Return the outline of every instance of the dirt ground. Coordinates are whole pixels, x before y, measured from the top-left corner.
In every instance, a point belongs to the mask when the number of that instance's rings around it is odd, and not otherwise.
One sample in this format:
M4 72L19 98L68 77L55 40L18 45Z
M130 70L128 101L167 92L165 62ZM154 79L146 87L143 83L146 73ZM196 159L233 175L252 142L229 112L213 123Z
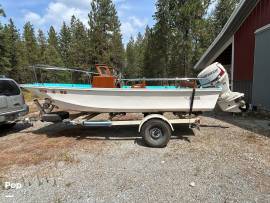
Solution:
M184 125L177 126L174 135L166 148L156 149L146 147L143 141L138 135L136 127L88 128L66 126L62 124L48 124L37 121L33 126L18 123L12 130L0 129L0 202L270 202L270 121L248 117L235 117L227 115L203 115L201 119L201 128L192 130ZM127 115L130 120L137 115ZM13 183L12 187L6 187L8 183Z

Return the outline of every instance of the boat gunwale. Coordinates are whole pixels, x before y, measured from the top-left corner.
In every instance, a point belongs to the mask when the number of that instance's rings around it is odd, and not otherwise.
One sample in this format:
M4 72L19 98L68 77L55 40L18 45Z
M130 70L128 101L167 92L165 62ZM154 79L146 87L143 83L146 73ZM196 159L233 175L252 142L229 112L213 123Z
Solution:
M65 87L48 87L34 86L20 85L21 88L30 89L40 89L45 90L43 89L52 90L60 90L79 91L100 91L125 92L174 92L185 91L183 92L191 91L194 89L192 88L178 88L172 89L168 88L160 89L142 88L83 88ZM213 88L196 88L195 87L196 91L200 91L205 92L203 91L214 92L220 92L223 90L219 87L215 87Z

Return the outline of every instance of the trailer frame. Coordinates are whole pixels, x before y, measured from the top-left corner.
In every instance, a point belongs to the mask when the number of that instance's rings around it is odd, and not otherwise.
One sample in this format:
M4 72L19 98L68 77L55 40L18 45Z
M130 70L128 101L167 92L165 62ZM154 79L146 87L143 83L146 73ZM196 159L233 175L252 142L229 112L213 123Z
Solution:
M126 113L118 114L111 114L108 120L93 120L96 116L104 113L97 113L81 112L70 118L69 112L62 111L58 112L46 112L44 108L36 98L34 102L39 110L40 114L41 121L46 122L59 123L63 123L67 125L89 127L102 127L125 126L138 126L138 132L143 138L147 145L151 147L165 147L168 143L172 134L175 130L173 125L180 124L188 124L190 129L195 128L199 129L200 125L200 118L198 117L192 118L192 105L190 111L186 118L170 119L166 118L163 114L151 113L145 115L142 119L132 120L112 120L117 115L121 115Z

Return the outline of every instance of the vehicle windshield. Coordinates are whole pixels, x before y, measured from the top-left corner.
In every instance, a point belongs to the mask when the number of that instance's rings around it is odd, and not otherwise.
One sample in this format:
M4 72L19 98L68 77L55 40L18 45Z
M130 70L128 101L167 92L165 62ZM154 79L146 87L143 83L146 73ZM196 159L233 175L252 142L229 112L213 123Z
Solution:
M18 86L17 87L16 83L11 80L0 80L0 96L2 95L9 96L13 96L18 95L20 94L20 90Z

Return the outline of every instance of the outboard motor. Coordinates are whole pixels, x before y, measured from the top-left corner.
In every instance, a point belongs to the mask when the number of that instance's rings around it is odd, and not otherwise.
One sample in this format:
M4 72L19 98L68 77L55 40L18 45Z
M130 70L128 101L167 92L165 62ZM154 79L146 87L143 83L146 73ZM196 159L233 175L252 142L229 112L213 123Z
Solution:
M229 83L229 79L228 74L225 68L219 63L214 63L206 68L198 75L199 81L201 86L205 88L210 87L218 87L222 88L222 90L219 98L217 103L223 111L228 112L238 113L241 112L246 109L246 105L244 99L243 101L244 95L243 93L233 92L230 90Z

